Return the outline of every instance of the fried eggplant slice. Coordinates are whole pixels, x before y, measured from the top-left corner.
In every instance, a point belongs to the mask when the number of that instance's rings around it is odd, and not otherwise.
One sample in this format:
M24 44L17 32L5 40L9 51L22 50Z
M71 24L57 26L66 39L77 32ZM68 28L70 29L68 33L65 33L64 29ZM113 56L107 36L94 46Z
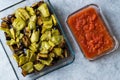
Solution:
M36 22L37 18L36 15L34 15L30 17L30 20L28 24L28 28L31 30L36 30Z
M51 38L51 40L53 43L57 45L61 44L61 43L64 39L62 35L53 35Z
M47 59L49 57L48 54L38 53L37 58L37 60L42 59Z
M50 13L46 3L41 4L38 8L38 9L41 13L43 17L49 17L50 15Z
M13 54L13 58L15 59L18 64L19 62L19 56L17 54Z
M20 18L16 18L13 22L12 24L15 30L18 31L22 30L26 25L26 22Z
M9 40L7 40L7 45L12 45L16 44L16 41L13 39Z
M52 64L53 58L51 57L50 56L47 60L39 59L40 62L45 65L50 66L51 62Z
M37 52L39 48L38 49L39 45L39 42L38 44L36 43L32 43L29 47L29 49L33 52Z
M39 71L43 69L45 65L43 64L37 63L39 64L35 64L34 67L37 71Z
M54 48L54 52L57 56L61 56L63 52L64 51L60 48Z
M29 6L27 6L26 9L31 16L35 15L35 12L33 8Z
M42 41L46 40L50 40L51 36L51 31L46 31L46 32L42 34L40 40Z
M33 65L33 62L29 62L25 64L21 67L22 69L22 73L25 77L28 73L30 73L34 71Z
M30 39L32 43L37 42L38 42L39 38L40 31L33 31L33 32Z
M22 54L19 56L19 64L18 62L19 66L20 66L24 65L27 61L28 63L28 61L27 57Z
M15 16L16 18L20 18L25 21L29 19L30 17L30 15L28 13L25 9L26 8L18 8L15 12Z
M55 16L52 14L51 16L55 27L57 24L57 22Z
M13 37L9 29L8 28L4 28L0 27L0 30L5 31L3 32L7 33L7 34L10 38L14 38Z
M40 53L43 53L48 54L48 52L51 46L50 45L47 41L43 41L41 42Z

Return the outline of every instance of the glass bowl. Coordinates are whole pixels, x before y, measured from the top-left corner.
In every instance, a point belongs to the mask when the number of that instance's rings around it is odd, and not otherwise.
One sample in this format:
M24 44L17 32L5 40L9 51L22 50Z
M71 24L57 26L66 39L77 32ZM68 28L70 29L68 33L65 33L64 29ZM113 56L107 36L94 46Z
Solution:
M66 24L68 26L74 37L74 38L78 44L84 56L89 60L93 60L103 55L108 54L114 51L118 48L119 45L117 40L115 36L113 34L108 23L103 14L101 9L98 5L94 4L90 4L74 12L67 17Z

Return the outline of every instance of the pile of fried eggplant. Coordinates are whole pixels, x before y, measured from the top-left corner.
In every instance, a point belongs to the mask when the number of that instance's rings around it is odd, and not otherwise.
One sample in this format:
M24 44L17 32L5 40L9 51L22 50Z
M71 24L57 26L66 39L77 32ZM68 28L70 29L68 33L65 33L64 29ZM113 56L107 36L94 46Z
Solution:
M0 25L0 30L3 30L5 34L6 38L6 42L12 50L14 53L13 52L13 57L16 61L19 67L21 67L22 71L22 74L25 76L30 73L38 71L40 71L44 68L48 66L52 66L53 65L58 61L63 58L68 57L68 53L67 49L65 45L65 41L63 36L57 27L58 27L57 22L55 17L50 11L46 2L41 1L36 3L35 3L31 6L27 6L23 8L18 8L14 13L14 14L9 15L6 17L2 18L1 27Z

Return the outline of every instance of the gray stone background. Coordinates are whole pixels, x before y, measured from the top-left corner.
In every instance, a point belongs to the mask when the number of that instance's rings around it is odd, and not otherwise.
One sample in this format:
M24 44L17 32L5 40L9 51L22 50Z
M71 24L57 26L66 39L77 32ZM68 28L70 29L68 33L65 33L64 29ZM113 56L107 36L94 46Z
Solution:
M39 78L38 80L120 80L120 48L119 48L114 52L108 55L102 57L96 60L92 61L88 61L83 55L77 44L73 38L73 37L71 34L71 33L67 27L66 28L65 21L66 19L69 14L88 4L94 3L100 6L112 30L112 31L117 38L120 43L120 0L50 0L55 9L56 12L61 22L63 27L65 30L67 35L68 35L74 49L75 53L75 59L73 63L69 65L52 72L44 76ZM0 80L16 80L15 74L14 73L9 63L4 51L0 44ZM26 0L27 2L21 4L20 6L23 6L24 4L28 4L32 2L38 1L40 0ZM7 13L0 13L0 17L1 17L10 12L10 10L8 10ZM2 33L0 33L0 39L4 38L3 37ZM4 6L4 4L0 4L0 6ZM10 0L13 1L14 3L14 0ZM13 9L15 9L14 7ZM5 3L5 0L4 1Z

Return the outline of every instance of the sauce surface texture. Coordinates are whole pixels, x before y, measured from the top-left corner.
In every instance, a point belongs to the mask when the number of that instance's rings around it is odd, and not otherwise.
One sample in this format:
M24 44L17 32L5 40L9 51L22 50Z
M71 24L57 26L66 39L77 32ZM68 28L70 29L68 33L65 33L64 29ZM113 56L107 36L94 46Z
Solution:
M106 53L107 51L111 50L114 46L114 41L110 34L109 33L102 19L98 13L95 8L92 7L88 7L83 9L82 10L77 12L70 16L69 16L67 21L68 25L73 33L78 43L86 57L86 58L91 59L95 58L101 55Z

